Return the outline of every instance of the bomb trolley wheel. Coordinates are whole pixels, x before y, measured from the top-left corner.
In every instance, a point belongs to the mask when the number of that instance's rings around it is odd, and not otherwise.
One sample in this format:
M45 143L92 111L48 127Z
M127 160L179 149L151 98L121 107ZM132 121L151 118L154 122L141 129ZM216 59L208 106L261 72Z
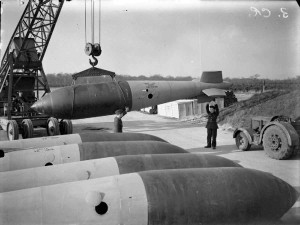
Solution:
M47 128L46 126L48 136L52 136L59 135L59 124L57 119L52 117L50 117L47 121Z
M62 120L61 122L60 120L59 126L60 134L63 135L67 134L71 134L73 133L73 129L72 122L71 120Z
M34 129L32 121L29 119L24 119L22 122L22 137L23 139L32 138L33 136Z
M9 120L7 126L7 136L9 140L15 140L19 139L19 128L16 120Z

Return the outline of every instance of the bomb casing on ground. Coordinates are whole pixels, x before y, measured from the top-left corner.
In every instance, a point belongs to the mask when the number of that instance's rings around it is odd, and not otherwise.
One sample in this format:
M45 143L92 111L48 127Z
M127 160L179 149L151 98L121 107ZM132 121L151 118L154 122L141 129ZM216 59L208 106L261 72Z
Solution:
M164 154L130 155L124 155L120 156L96 159L50 166L3 172L0 173L0 192L5 192L50 185L75 181L92 179L115 175L137 172L151 170L176 169L185 168L198 168L221 167L241 167L240 165L228 159L218 156L206 154L179 153L175 154Z
M84 132L86 133L64 135L43 137L27 139L23 139L10 141L0 141L0 150L6 151L6 152L15 150L19 150L31 148L39 148L71 144L78 144L88 142L107 142L112 141L110 142L123 141L156 141L167 142L160 138L153 135L146 134L140 133L117 133L95 132Z
M99 224L112 225L119 224L142 225L157 225L170 224L174 225L191 224L216 224L231 223L244 224L249 222L272 221L278 219L293 206L299 195L293 187L280 179L268 173L251 169L226 167L228 168L212 168L190 169L162 170L148 171L75 182L54 185L8 192L0 193L0 203L0 223L8 225L31 224Z
M115 142L112 141L108 142L87 142L80 144L75 144L31 149L12 151L4 154L4 157L0 158L0 172L15 170L19 170L28 168L39 167L50 165L54 165L93 159L112 157L122 155L160 154L179 153L188 153L187 151L177 146L165 142L155 141L117 141Z

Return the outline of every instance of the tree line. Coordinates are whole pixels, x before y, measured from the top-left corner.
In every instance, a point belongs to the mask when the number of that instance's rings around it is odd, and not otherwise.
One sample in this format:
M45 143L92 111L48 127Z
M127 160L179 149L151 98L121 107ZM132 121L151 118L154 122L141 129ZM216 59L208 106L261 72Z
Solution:
M235 92L238 91L248 92L249 91L254 91L258 92L263 90L291 90L300 89L300 75L294 78L284 79L260 79L259 76L261 75L254 75L247 78L224 78L224 80L233 84L231 89ZM116 80L132 81L133 80L145 80L168 81L190 81L196 79L190 76L178 77L168 76L164 76L157 74L150 76L141 75L139 76L121 75L117 75ZM74 74L64 73L60 73L56 74L48 74L47 79L50 87L62 87L71 85L73 80L72 75ZM84 77L76 79L76 84L83 84L105 82L113 80L108 76L98 76L96 77Z
M224 80L229 82L233 84L232 89L234 92L239 91L246 92L251 91L260 92L258 91L269 90L293 90L300 89L300 76L298 76L294 78L284 79L278 80L280 79L260 79L251 77L247 78L225 78Z

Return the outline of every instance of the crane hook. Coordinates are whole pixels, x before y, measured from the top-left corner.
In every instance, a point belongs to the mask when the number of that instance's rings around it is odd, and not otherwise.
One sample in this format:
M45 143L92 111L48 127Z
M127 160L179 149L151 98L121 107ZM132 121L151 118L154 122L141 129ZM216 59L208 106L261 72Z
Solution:
M91 59L89 59L90 66L91 64L94 68L98 63L98 60L97 59L93 54L92 57L95 61L93 63Z

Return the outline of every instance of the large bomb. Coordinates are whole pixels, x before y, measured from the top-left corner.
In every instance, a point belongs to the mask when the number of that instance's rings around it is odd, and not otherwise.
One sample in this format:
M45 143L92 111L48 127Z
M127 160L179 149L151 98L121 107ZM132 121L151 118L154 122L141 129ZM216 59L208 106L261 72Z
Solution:
M0 224L11 225L19 225L28 224L32 225L43 224L93 224L114 225L119 224L142 225L161 225L170 224L174 225L215 224L233 223L240 224L251 222L272 221L278 219L293 206L299 195L292 186L268 173L250 169L249 168L219 168L185 169L148 171L67 183L8 192L0 193Z
M36 167L55 165L86 160L117 156L122 155L130 155L153 154L185 153L189 153L187 151L177 146L165 142L153 141L118 141L114 142L110 141L111 142L87 142L80 144L74 144L32 149L21 150L4 153L2 158L0 158L0 172L6 171L17 170Z
M109 176L142 171L153 170L192 168L225 167L240 167L240 165L228 159L213 155L203 154L180 153L178 154L165 154L143 155L129 155L112 157L62 164L53 166L41 167L4 172L0 173L0 192L4 192L36 187L82 180L86 180Z
M158 137L152 135L140 133L115 133L93 132L85 132L87 133L74 134L55 136L44 137L27 139L16 140L10 141L0 141L0 149L7 151L12 150L16 150L32 148L39 148L71 144L78 144L86 142L106 142L113 141L111 142L122 141L157 141L166 142L166 141Z
M131 155L111 157L77 162L57 165L53 166L41 167L19 170L4 172L0 172L0 192L5 192L23 189L75 181L93 179L102 177L122 174L142 171L155 170L189 168L227 167L240 167L240 165L228 159L217 156L206 154L199 154L183 153L181 154L164 154L142 155Z
M100 116L109 115L113 114L118 109L124 108L126 106L131 110L135 110L176 100L189 98L225 96L225 92L220 89L228 89L232 84L223 81L222 71L209 71L202 74L201 80L189 81L117 81L103 83L79 85L70 86L58 89L46 95L32 106L33 109L41 113L58 118L67 119L76 119Z

